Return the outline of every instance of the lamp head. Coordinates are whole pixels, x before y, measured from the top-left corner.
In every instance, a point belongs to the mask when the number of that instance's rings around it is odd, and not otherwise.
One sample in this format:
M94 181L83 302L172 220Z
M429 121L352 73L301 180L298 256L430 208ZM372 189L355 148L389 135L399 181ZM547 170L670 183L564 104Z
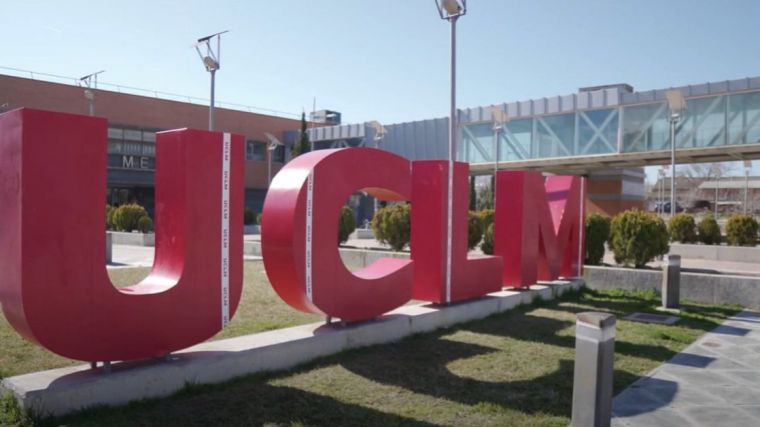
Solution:
M384 127L380 122L376 121L370 121L367 125L372 128L375 132L373 138L374 141L379 141L383 139L387 133L386 129Z
M263 132L268 141L268 147L267 147L269 151L274 151L278 146L283 145L273 134L267 132Z
M665 94L668 106L671 112L671 116L677 117L686 106L686 102L680 90L668 90Z
M466 0L436 0L436 5L438 9L440 17L447 20L453 19L466 14Z
M493 123L493 130L501 130L505 124L510 120L507 113L503 108L499 106L494 105L489 108L489 112L490 111Z

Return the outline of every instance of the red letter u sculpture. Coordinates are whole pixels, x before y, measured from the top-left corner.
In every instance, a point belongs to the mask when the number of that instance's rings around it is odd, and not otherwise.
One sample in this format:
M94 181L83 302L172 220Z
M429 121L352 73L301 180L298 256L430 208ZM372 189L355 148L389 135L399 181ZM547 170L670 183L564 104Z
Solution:
M88 361L127 360L159 356L199 343L220 331L236 310L242 287L243 146L241 136L192 130L167 131L157 135L156 202L156 251L154 267L148 277L136 285L117 289L110 283L105 267L105 237L104 192L106 184L107 124L105 119L25 109L0 115L0 270L3 274L0 284L0 299L6 317L21 335L64 357Z
M412 261L384 257L354 274L344 266L338 247L338 225L341 208L352 193L362 189L383 200L409 200L411 191L410 161L388 152L366 148L351 149L321 150L302 155L287 164L273 180L265 201L262 218L262 252L268 277L276 292L289 304L299 310L326 315L348 321L357 321L371 319L406 303L411 297L413 270Z

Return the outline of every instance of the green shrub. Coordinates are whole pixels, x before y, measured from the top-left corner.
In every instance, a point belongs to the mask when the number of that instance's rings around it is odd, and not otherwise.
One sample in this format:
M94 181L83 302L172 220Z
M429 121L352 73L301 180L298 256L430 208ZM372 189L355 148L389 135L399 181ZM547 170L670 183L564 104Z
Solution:
M114 225L117 230L122 231L130 232L138 228L138 222L141 217L148 216L147 211L141 206L137 204L127 204L119 207L114 214Z
M410 242L411 224L411 206L407 204L396 204L379 209L376 211L372 221L372 229L374 234L378 241L388 244L396 251L400 251Z
M249 208L245 208L244 211L244 225L253 225L256 219L256 218L253 211Z
M146 215L139 218L137 225L137 229L142 233L147 233L153 230L153 222L150 217Z
M671 241L677 241L683 243L693 243L697 241L696 225L693 216L683 213L679 213L671 217L668 223L668 230Z
M494 210L492 209L483 209L478 212L478 214L481 219L483 226L483 230L486 231L489 225L493 224L494 218Z
M256 225L261 225L262 215L261 213L260 213L256 215L255 219Z
M356 222L353 211L350 207L346 206L342 206L341 213L339 221L339 227L338 238L339 244L344 243L347 241L350 235L356 228Z
M720 228L715 218L711 215L707 215L698 223L698 237L701 242L709 245L720 244L722 236Z
M599 265L603 258L605 251L605 243L610 239L611 218L595 213L588 216L585 221L586 233L586 254L585 263L591 265Z
M615 261L619 264L628 265L632 264L639 269L657 257L668 253L669 249L667 228L664 221L652 214L633 209L621 213L615 216L611 223L611 230L610 245L615 257Z
M110 205L106 203L106 229L112 229L114 228L113 223L113 215L116 209Z
M484 230L482 218L477 212L473 211L468 211L468 249L471 250L475 248L481 240L483 236L483 230Z
M492 223L488 225L484 234L483 241L481 245L481 249L484 254L492 255L494 251L494 224Z
M726 225L726 232L727 240L730 245L736 245L740 246L745 245L755 245L758 233L758 222L749 215L737 214L730 217Z

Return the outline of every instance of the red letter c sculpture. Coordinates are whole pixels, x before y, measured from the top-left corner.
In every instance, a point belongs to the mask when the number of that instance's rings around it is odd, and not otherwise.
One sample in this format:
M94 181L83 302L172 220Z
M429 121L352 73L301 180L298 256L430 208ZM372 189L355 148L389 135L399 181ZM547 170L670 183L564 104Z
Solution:
M409 200L411 191L411 168L408 160L385 151L366 148L322 150L302 155L285 165L272 182L265 201L262 218L262 252L268 277L275 290L288 304L302 311L322 314L348 321L371 319L406 303L411 297L413 274L411 260L383 258L355 273L350 272L344 265L338 250L338 223L341 208L353 192L362 189L384 200Z
M90 361L127 360L160 356L198 343L217 333L234 313L240 298L242 283L243 146L241 137L193 130L170 131L157 135L156 202L156 254L153 270L145 280L134 286L117 289L110 283L105 267L105 231L104 192L106 184L107 124L105 119L25 109L0 115L0 298L5 315L19 333L51 351L68 358Z

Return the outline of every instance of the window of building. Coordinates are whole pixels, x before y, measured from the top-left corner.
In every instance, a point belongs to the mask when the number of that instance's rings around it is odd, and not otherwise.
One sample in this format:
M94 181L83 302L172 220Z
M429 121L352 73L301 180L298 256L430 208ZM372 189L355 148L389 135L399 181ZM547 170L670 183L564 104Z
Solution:
M265 143L257 141L249 140L246 143L246 160L251 161L262 161L266 160L265 155L266 147Z

